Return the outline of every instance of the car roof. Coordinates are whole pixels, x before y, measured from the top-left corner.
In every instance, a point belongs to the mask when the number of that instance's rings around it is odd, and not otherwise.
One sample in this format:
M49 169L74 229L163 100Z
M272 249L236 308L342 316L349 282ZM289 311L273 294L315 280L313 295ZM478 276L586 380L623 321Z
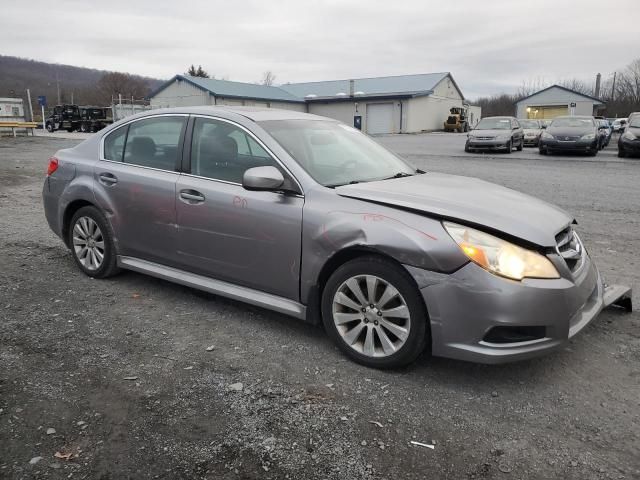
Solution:
M223 105L219 106L210 106L178 107L148 110L139 116L142 117L152 115L177 113L184 114L190 114L213 115L225 118L235 115L241 115L254 121L281 120L314 120L335 121L335 120L320 116L292 110L262 107L242 106L232 106Z

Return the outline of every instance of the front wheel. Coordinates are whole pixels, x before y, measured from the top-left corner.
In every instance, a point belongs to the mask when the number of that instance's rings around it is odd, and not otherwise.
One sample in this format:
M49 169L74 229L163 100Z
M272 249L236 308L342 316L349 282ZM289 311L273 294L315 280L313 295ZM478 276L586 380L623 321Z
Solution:
M80 131L84 133L87 133L89 130L84 122L80 126Z
M423 352L430 339L427 313L421 296L411 276L400 266L388 260L374 256L367 256L350 261L338 268L329 279L322 293L322 316L325 329L340 349L353 360L366 366L378 368L395 368L411 363Z
M618 153L618 157L621 158L625 158L626 156L626 152L621 148L619 148Z
M111 228L103 214L96 208L92 206L80 208L73 216L70 224L68 241L75 261L82 271L88 276L98 278L105 278L116 274L119 270L116 264L116 253Z
M513 145L512 141L509 141L506 146L506 153L511 154L512 152Z
M54 127L52 123L47 123L46 125L46 129L49 133L53 133L54 131Z
M524 140L521 140L521 141L518 147L517 146L517 151L522 151L524 146Z

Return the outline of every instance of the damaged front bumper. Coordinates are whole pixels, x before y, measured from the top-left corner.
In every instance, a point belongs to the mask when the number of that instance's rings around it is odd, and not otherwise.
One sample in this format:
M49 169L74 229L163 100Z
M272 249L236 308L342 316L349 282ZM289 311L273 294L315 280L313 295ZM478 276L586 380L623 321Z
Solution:
M495 364L527 359L542 355L560 348L585 327L606 307L612 305L631 311L631 288L615 285L607 286L589 257L585 255L585 263L576 278L510 280L491 274L472 262L450 275L430 272L413 267L406 267L418 284L429 314L431 329L433 355L481 363Z

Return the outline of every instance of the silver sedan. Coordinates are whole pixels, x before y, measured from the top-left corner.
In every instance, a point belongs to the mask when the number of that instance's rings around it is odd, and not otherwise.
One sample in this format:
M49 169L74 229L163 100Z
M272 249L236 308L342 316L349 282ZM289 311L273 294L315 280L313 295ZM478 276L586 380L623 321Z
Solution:
M106 278L125 268L281 312L311 323L321 323L342 351L354 360L373 367L393 367L413 362L425 349L436 355L473 361L494 363L533 357L557 349L584 328L605 306L614 303L631 310L630 288L606 286L576 231L574 217L555 206L503 187L471 178L418 170L353 128L330 119L292 111L231 107L189 107L154 111L126 118L72 148L58 151L51 159L43 190L45 214L51 229L64 241L81 271L94 278ZM513 132L509 118L507 132Z

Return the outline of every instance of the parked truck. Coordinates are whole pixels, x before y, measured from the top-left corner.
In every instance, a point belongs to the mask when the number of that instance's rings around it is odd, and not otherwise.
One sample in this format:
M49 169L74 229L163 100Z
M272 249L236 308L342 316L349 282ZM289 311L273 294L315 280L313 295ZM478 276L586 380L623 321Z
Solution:
M45 125L46 129L50 132L63 129L72 132L78 130L82 132L95 132L114 122L108 115L110 108L90 106L80 106L71 104L55 105L51 114L46 118Z
M468 132L469 130L468 116L469 112L469 106L465 104L463 107L454 107L450 108L450 114L444 123L444 130L451 132L455 131L462 132Z

